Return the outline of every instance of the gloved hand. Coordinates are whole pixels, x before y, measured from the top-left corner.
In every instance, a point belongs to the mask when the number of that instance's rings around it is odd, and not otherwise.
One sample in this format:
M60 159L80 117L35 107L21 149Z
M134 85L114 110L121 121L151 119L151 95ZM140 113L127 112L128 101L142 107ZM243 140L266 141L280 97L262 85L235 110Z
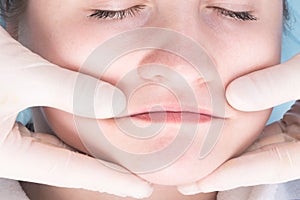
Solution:
M297 101L290 110L286 113L282 119L267 126L258 140L242 155L240 157L234 158L226 162L208 176L194 184L179 187L179 190L184 194L193 194L202 192L221 191L227 190L238 187L265 184L271 184L285 182L300 178L300 170L299 172L300 163L300 101Z
M208 176L194 184L178 187L179 191L184 194L193 194L201 192L220 191L227 190L243 186L249 186L263 184L269 184L283 182L300 178L300 172L298 168L300 167L300 103L298 100L291 109L284 116L282 120L271 124L266 127L258 140L241 156L230 160L226 162ZM239 110L250 111L262 110L295 99L300 98L300 80L299 76L300 72L300 54L289 61L285 63L250 74L237 79L230 84L227 89L227 98L230 104Z
M276 65L276 66L257 71L245 76L239 78L235 80L227 87L226 92L226 96L229 103L235 108L239 110L246 111L253 111L262 110L273 107L280 104L293 100L300 99L300 80L299 76L300 72L300 53L288 61L282 64Z
M20 124L16 124L15 121L18 112L28 107L37 106L45 106L57 108L68 112L73 113L73 92L78 73L64 69L50 63L38 55L33 53L9 36L9 35L1 26L0 28L0 142L0 177L64 187L75 188L81 188L96 191L105 192L120 196L129 196L139 198L149 196L152 190L150 185L124 169L123 172L114 170L107 163L79 153L74 151L65 145L56 137L44 134L32 134L24 127ZM112 108L113 94L117 94L120 105L114 105L114 112L121 111L124 107L125 97L118 89L97 79L87 76L83 76L86 84L82 85L82 89L89 89L93 84L97 83L98 89L95 101L99 101L96 105L103 105L95 109L96 118L108 118L113 116ZM92 117L92 113L84 112L84 106L82 112L79 111L81 116Z

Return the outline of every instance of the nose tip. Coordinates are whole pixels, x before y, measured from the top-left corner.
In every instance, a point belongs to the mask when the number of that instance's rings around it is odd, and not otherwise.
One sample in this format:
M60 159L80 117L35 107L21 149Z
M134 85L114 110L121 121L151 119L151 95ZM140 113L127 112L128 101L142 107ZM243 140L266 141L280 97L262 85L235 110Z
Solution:
M181 56L176 54L177 53L170 52L166 50L158 49L154 49L156 50L152 50L148 53L144 57L140 62L139 65L141 66L146 64L150 64L154 63L161 64L174 67L174 66L179 65L182 63L185 63L186 65L186 62Z
M180 56L174 53L163 50L153 50L144 57L139 64L137 70L140 77L141 78L148 81L152 81L160 83L167 81L174 81L178 83L183 80L187 82L194 83L206 82L203 79L202 74L192 65Z

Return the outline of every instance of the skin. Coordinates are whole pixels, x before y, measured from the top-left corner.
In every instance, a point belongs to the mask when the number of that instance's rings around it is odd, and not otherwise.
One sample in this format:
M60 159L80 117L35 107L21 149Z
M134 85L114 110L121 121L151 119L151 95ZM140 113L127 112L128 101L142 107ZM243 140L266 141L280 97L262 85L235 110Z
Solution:
M183 2L142 0L126 1L119 3L112 1L89 1L69 0L63 1L29 0L27 11L20 22L19 41L32 50L50 61L67 69L77 71L94 49L100 44L116 34L139 27L157 27L171 29L191 38L202 46L213 60L222 82L224 92L226 87L233 79L256 70L265 68L279 63L280 59L282 24L282 0L271 1L265 0L256 1L246 0L236 1L210 0L191 0ZM243 151L255 140L262 129L270 113L271 109L257 112L242 112L234 109L229 104L225 103L224 125L218 142L212 152L204 159L198 160L199 151L210 124L214 122L215 118L207 123L200 124L194 142L186 152L175 162L159 171L138 175L154 184L154 195L150 199L158 199L167 193L174 194L170 199L182 199L173 187L158 185L180 185L196 181L206 176L228 159L238 155ZM181 75L188 82L194 93L199 107L207 109L211 108L207 86L210 82L201 78L189 63L171 54L157 50L144 50L126 55L115 62L105 73L102 79L116 86L121 79L132 70L136 70L140 65L152 63L163 64ZM171 143L180 127L179 123L167 122L161 134L157 138L141 141L136 141L124 136L113 119L97 120L101 128L111 143L126 151L136 153L140 152L147 153L163 149ZM80 140L74 123L73 116L67 113L50 108L42 108L45 116L53 131L65 142L83 152L90 153ZM138 111L145 104L157 105L161 102L171 102L177 100L161 87L151 85L136 91L128 102L128 112ZM137 16L120 21L99 20L86 17L92 13L91 9L123 9L140 4L147 5L145 10ZM236 11L251 10L258 20L254 21L241 21L222 15L210 7L212 5ZM45 194L61 193L61 189L45 186L41 187L24 184L30 193L35 190ZM215 193L186 197L188 199L215 199ZM97 193L90 193L94 198L109 199L113 197ZM73 190L64 190L65 194L72 193L82 195L87 191ZM146 126L148 122L133 120L140 126ZM79 118L89 127L90 119ZM96 77L97 73L84 72ZM119 159L110 159L114 162L121 163ZM166 191L157 194L161 187ZM102 158L110 158L109 152ZM126 90L126 84L119 87ZM172 44L173 40L165 42ZM151 73L148 68L145 73Z

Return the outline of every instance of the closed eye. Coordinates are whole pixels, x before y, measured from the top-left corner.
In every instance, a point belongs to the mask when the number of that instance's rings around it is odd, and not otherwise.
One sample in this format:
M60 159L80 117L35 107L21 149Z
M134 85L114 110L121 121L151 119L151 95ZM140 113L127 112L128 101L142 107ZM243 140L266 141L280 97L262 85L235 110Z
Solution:
M254 21L259 19L251 13L250 11L234 11L219 7L211 6L213 7L207 7L214 9L218 14L235 19L235 20L248 21Z
M133 17L140 13L145 7L145 5L138 5L122 10L93 10L93 13L87 17L90 17L100 19L116 20L120 20L124 19L128 17Z

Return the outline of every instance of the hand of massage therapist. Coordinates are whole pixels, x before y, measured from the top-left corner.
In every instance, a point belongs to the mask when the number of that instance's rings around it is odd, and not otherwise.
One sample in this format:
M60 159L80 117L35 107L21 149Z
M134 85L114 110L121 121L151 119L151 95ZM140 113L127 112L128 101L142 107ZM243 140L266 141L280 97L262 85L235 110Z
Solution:
M93 158L73 151L65 145L58 138L46 134L30 133L26 128L19 124L15 123L16 115L22 110L28 107L37 106L45 106L52 107L72 113L73 107L73 93L75 83L78 73L61 68L48 62L39 56L33 53L9 36L9 34L0 26L0 140L0 178L6 178L52 185L61 187L78 188L109 193L120 196L129 196L139 198L149 196L151 192L150 185L129 172L121 172L106 166L108 163ZM110 85L91 77L83 75L85 83L81 89L88 89L95 83L97 83L97 91L95 100L99 106L95 112L97 118L108 118L113 117L112 107L113 99L113 94L117 95L119 105L114 105L114 112L122 111L125 104L121 105L126 101L121 91ZM83 110L79 115L89 117L89 114Z
M194 184L179 187L178 190L185 194L193 194L202 192L219 191L227 190L243 186L249 186L263 184L270 184L284 182L300 178L300 116L300 101L297 101L289 111L284 116L280 121L271 124L266 127L257 141L241 156L230 160L226 162L208 176ZM253 111L266 109L291 100L300 99L300 53L287 62L276 66L252 73L235 80L228 86L226 93L227 98L230 104L237 109L245 111Z

